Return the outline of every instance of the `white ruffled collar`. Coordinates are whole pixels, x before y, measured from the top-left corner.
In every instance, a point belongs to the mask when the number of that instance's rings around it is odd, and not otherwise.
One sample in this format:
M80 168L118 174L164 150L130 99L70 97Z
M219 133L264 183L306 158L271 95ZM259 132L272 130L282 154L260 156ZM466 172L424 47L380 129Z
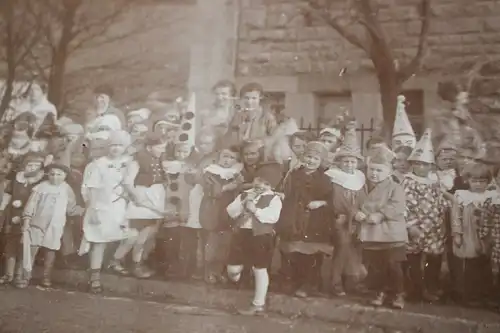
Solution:
M366 182L366 178L363 172L359 170L355 170L354 174L350 174L343 171L338 168L331 168L324 173L329 177L331 182L341 186L346 189L350 190L355 191L362 189Z
M229 168L225 168L217 164L212 164L208 166L204 169L204 172L209 172L216 175L220 176L222 179L227 180L234 178L236 174L240 173L243 168L243 164L239 163L234 166Z
M475 206L481 205L488 199L493 199L498 198L498 192L490 190L485 192L479 193L472 192L468 190L457 190L455 193L455 197L458 203L465 206L471 204Z
M18 172L16 175L16 181L24 185L37 183L39 181L44 177L45 173L41 169L35 176L31 177L26 177L24 172Z
M437 183L437 179L434 179L429 173L429 176L427 177L422 177L418 176L413 173L407 173L404 178L408 178L413 180L421 184L430 185L432 185Z
M10 144L7 149L8 154L16 156L19 156L27 154L31 149L31 141L28 139L26 143L23 146L19 148L13 147Z

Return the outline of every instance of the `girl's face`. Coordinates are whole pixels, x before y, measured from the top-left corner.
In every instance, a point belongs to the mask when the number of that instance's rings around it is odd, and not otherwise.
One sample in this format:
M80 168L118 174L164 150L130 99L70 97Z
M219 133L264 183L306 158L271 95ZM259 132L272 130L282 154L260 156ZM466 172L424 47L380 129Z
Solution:
M261 94L259 91L249 91L251 92L246 92L243 97L243 98L245 109L250 110L255 110L259 108L260 108Z
M175 149L175 156L176 160L183 161L187 159L190 156L191 152L191 148L186 144L180 144L182 145L177 145Z
M109 146L109 155L111 158L115 158L119 157L123 155L126 149L126 148L124 145L120 144L114 144Z
M100 94L95 97L96 107L98 114L102 114L103 113L108 109L110 101L110 97L108 95L102 94Z
M322 160L319 156L311 154L307 154L303 156L303 158L304 166L307 171L314 171L318 169L321 165Z
M470 164L474 162L475 161L471 158L467 156L459 156L456 161L457 165L459 169L459 170L463 170L465 166Z
M292 151L296 156L300 157L304 152L306 144L306 141L299 138L294 138L292 142L290 147Z
M228 103L231 99L232 95L232 89L229 87L222 86L224 87L220 87L216 88L214 92L215 96L215 100L216 104L220 105L224 105Z
M200 153L205 155L208 154L212 153L215 149L215 138L207 135L205 135L198 138L197 147Z
M409 157L405 154L400 152L401 153L396 154L396 156L393 162L393 167L394 169L402 174L405 174L409 172L411 168L411 164L410 164L407 159Z
M413 161L412 164L412 169L414 174L420 177L427 177L429 173L431 170L432 165L431 164L419 161Z
M390 175L392 171L391 167L388 166L383 164L377 164L371 163L368 165L367 172L367 179L372 183L378 183L383 181L390 176Z
M131 127L130 133L133 138L141 138L145 136L147 132L147 127L145 126L141 126L138 124L136 124Z
M326 147L328 151L331 151L335 149L338 144L339 138L338 138L335 136L327 134L324 134L320 136L319 141L323 143Z
M248 166L253 166L259 163L261 157L261 153L260 149L257 149L253 147L249 147L251 148L246 148L243 153L243 155L244 163Z
M271 185L266 181L258 177L256 177L253 182L253 188L259 193L261 193L271 190Z
M437 156L436 161L438 169L443 170L453 169L456 161L456 158L451 154L445 153L441 153Z
M43 164L41 162L37 162L33 161L27 163L24 169L24 172L27 174L33 174L37 172L42 169Z
M485 191L489 185L489 183L488 179L484 178L481 178L471 177L468 181L470 187L470 191L473 192L477 193L481 193Z
M219 155L219 159L218 164L223 167L225 168L229 168L233 166L238 162L239 154L235 152L230 151L226 149L227 150L222 150Z
M353 175L358 166L358 159L355 157L346 156L341 158L339 166L341 170L345 172Z
M48 178L49 182L53 185L59 185L63 183L66 178L66 173L62 170L54 168L49 171Z

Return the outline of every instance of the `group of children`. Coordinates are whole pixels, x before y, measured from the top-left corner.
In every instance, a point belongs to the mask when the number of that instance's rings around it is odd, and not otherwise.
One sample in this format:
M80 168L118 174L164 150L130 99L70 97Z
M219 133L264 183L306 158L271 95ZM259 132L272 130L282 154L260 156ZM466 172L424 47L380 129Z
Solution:
M264 312L273 258L281 256L281 272L296 297L307 297L322 288L337 297L369 288L375 295L370 304L402 309L406 299L439 301L446 286L442 277L442 262L448 267L452 295L464 302L492 302L492 287L498 280L500 261L500 193L494 185L492 168L465 150L443 141L434 152L431 131L427 129L418 142L405 113L403 99L399 101L391 148L381 140L371 139L364 156L358 143L354 119L346 117L338 125L323 129L316 138L307 132L282 130L288 153L283 153L283 141L272 137L272 133L281 130L270 112L251 119L241 113L258 109L262 91L256 83L242 90L247 107L244 111L233 109L234 86L224 81L213 88L217 96L226 96L213 105L218 119L197 119L194 98L183 107L161 104L162 111L154 115L147 109L128 112L128 124L121 124L109 106L109 96L101 90L97 97L99 113L86 128L68 120L52 123L47 137L34 134L29 116L21 114L10 125L13 129L4 145L2 172L3 199L1 205L4 266L0 284L14 283L20 289L29 285L34 261L40 249L44 250L43 286L51 287L50 277L58 249L70 261L76 253L89 256L89 287L92 292L102 291L100 276L110 244L117 243L108 266L119 274L147 278L154 275L153 267L166 277L201 278L207 283L240 284L245 277L253 276L254 298L249 309L241 310L242 315ZM243 139L228 145L226 133L236 131ZM276 159L269 152L278 151L289 158ZM330 267L326 286L323 267Z

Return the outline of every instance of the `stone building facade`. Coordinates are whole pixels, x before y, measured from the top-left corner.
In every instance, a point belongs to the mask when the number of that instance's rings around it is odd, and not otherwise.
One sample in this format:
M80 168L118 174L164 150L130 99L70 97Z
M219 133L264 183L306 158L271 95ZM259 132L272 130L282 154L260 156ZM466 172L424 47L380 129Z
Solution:
M259 81L276 101L284 104L286 113L314 126L319 122L327 122L345 108L350 109L363 125L368 126L372 118L381 117L381 107L377 81L372 73L371 62L361 50L351 45L322 21L302 14L299 0L198 0L198 8L204 7L202 16L217 15L219 24L227 33L215 37L207 44L227 47L225 53L236 57L228 62L222 58L208 66L218 73L210 77L210 84L221 78L233 78L240 86L246 82ZM430 52L425 61L424 69L405 83L403 93L407 96L409 113L417 128L421 127L426 115L441 104L437 92L438 83L446 79L448 70L459 64L487 55L495 57L500 55L500 3L494 0L478 0L473 3L463 0L435 0L432 5L432 16L429 39ZM419 0L376 0L380 4L377 15L388 36L394 53L401 62L408 60L415 53L420 29L417 7ZM340 15L347 15L346 1L339 1L334 10ZM207 25L203 25L200 35L208 36L215 27L206 30ZM223 62L226 66L223 71L218 70Z

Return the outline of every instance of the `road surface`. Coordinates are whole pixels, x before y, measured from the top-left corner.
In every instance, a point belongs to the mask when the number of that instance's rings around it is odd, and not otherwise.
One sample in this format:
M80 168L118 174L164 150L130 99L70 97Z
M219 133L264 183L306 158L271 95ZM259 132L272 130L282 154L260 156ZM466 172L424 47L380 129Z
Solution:
M353 327L304 319L293 319L277 316L244 317L222 311L125 298L96 296L84 293L59 290L41 290L34 287L23 290L1 287L0 292L0 333L126 333L130 332L137 333L260 333L325 333L329 332L346 333L380 333L385 331L375 327Z

